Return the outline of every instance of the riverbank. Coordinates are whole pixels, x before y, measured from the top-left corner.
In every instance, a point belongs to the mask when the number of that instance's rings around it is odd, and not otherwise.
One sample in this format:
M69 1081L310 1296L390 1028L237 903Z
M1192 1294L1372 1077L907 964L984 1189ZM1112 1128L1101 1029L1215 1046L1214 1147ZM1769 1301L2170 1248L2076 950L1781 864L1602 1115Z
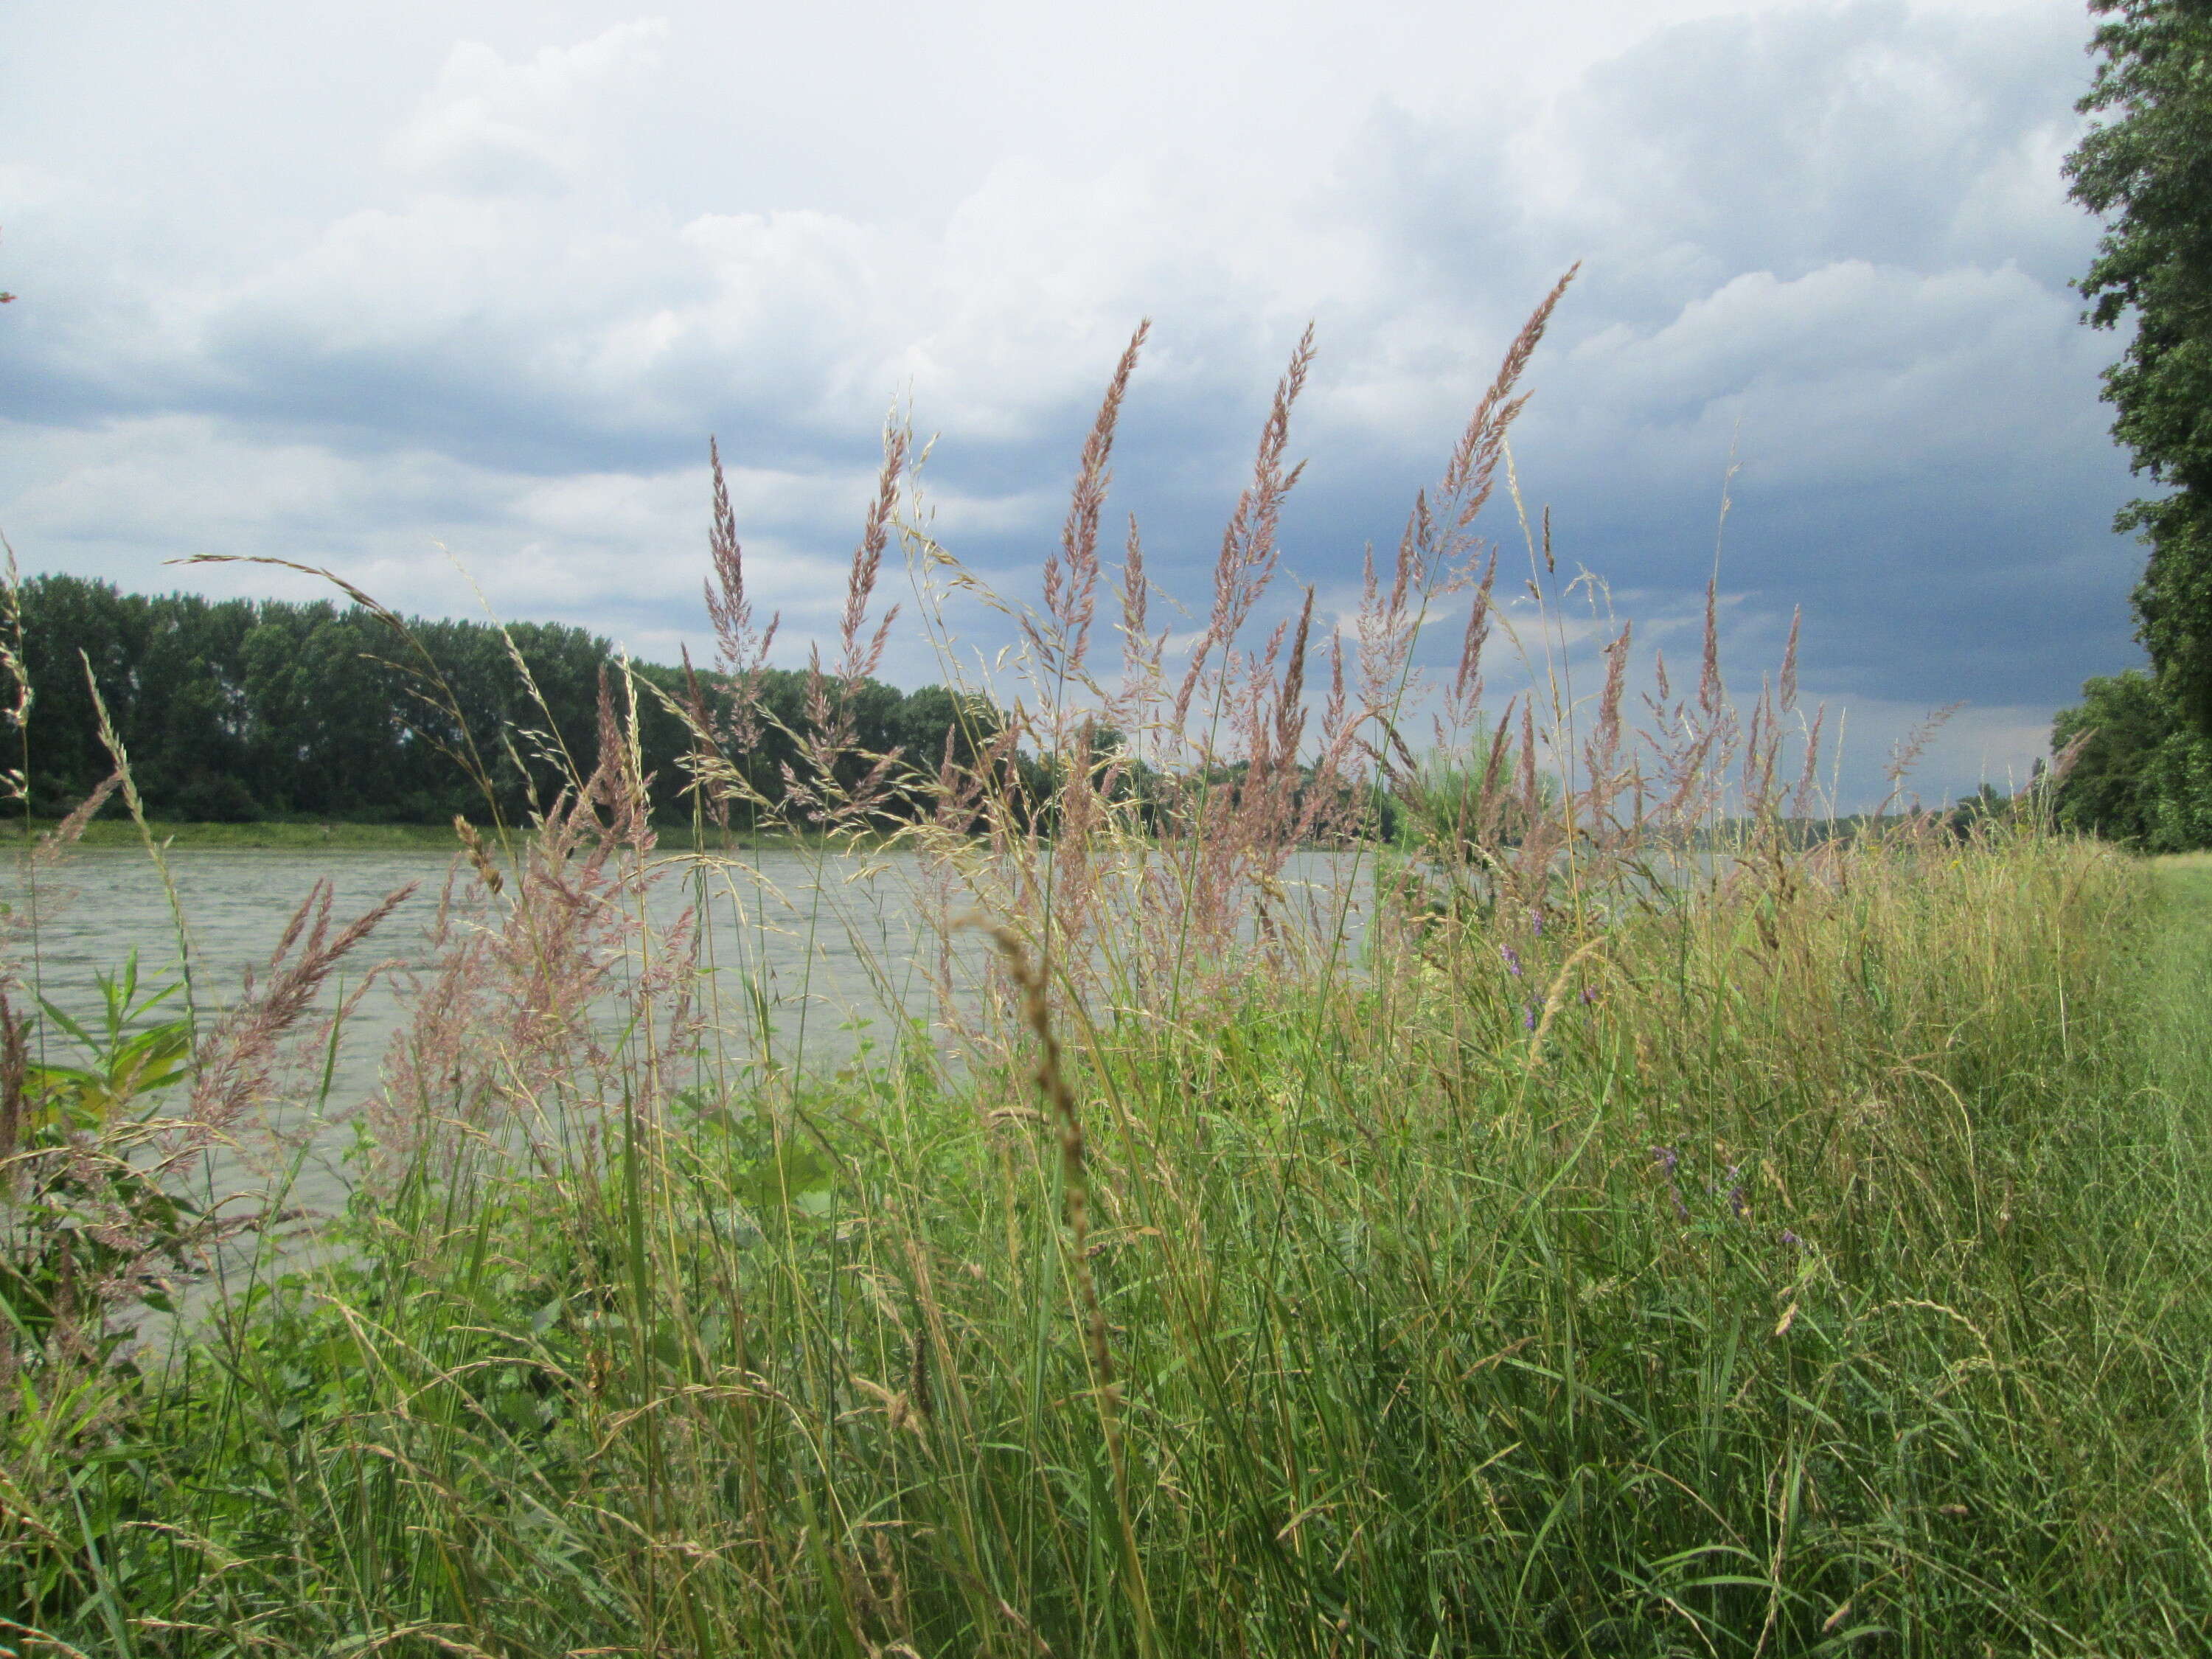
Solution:
M1061 1065L1040 1095L1022 1049L963 1085L887 1055L795 1093L724 1085L698 1068L580 1048L501 1106L498 1136L384 1121L344 1235L351 1256L230 1291L227 1309L158 1386L84 1379L12 1419L5 1554L11 1597L82 1650L870 1654L2199 1652L2212 1634L2212 1567L2190 1542L2212 1496L2197 1447L2212 1301L2200 1269L2212 1247L2212 872L2027 836L1855 854L1847 866L1505 934L1430 929L1393 971L1354 983L1294 973L1218 988L1203 1017L1170 1025L1055 1015ZM447 1102L520 1056L471 1051L437 1020ZM592 1133L532 1137L524 1101L599 1113Z
M452 824L265 822L244 823L149 820L148 829L157 842L186 850L383 851L423 850L453 853L460 849ZM799 830L721 831L709 829L703 843L707 851L781 851L823 846L823 837ZM111 809L86 826L78 845L91 849L138 848L143 843L140 830L131 820ZM671 848L690 848L695 840L692 824L664 825L660 832ZM34 836L55 828L52 820L32 820L28 832ZM20 822L7 834L20 840L25 832Z

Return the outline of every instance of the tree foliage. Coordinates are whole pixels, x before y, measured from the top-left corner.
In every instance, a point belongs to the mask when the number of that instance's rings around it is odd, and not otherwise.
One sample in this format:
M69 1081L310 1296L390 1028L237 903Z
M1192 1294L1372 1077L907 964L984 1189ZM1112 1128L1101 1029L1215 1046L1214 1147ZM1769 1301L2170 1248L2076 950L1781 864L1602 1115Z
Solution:
M2174 708L2196 730L2212 735L2212 0L2092 0L2091 11L2103 16L2090 48L2100 58L2092 88L2077 107L2108 118L2087 135L2065 164L2073 198L2107 221L2098 256L2077 286L2091 303L2088 320L2107 329L2132 315L2136 330L2118 361L2106 372L2105 396L2118 410L2113 434L2132 451L2134 468L2172 492L2129 503L2116 527L2138 532L2150 550L2147 570L2133 597L2140 635Z
M410 647L368 610L337 605L128 594L106 583L52 574L27 580L21 591L26 669L35 694L28 780L34 812L56 815L87 795L112 767L87 683L88 665L149 810L157 817L218 822L289 817L360 822L444 822L458 812L481 819L489 803L453 757L467 741L451 711L424 697ZM599 678L619 666L610 641L578 628L547 623L489 624L416 618L406 625L442 678L491 773L500 813L515 822L595 762ZM921 769L933 772L950 735L961 759L1000 728L1001 714L936 685L908 694L871 680L852 696L854 749L870 755L901 750ZM642 763L659 815L689 817L684 761L695 738L650 688L687 697L683 670L635 664ZM759 688L767 718L750 751L729 757L764 797L781 799L783 767L801 763L792 734L806 728L805 674L770 669ZM898 793L887 803L893 816L915 811L914 797ZM702 688L713 716L724 694L711 682ZM538 690L534 696L514 661L519 654ZM840 767L865 767L858 752L841 758Z
M2163 684L2149 674L2132 671L2086 682L2081 703L2060 712L2053 725L2052 748L2060 752L2080 739L2084 744L2057 793L2053 805L2060 824L2154 853L2177 852L2212 845L2212 741L2181 716Z

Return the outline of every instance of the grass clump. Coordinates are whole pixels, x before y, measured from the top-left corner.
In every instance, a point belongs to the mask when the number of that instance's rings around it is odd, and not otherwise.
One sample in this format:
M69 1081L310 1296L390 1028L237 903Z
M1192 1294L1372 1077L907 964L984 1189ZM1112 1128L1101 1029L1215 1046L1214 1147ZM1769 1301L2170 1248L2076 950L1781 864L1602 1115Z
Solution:
M814 672L793 799L814 815L822 876L799 913L834 933L841 836L914 872L926 941L914 965L938 987L934 1030L827 1072L763 1018L769 994L735 930L647 925L647 890L689 882L699 910L739 905L750 872L705 843L749 805L727 724L693 704L701 845L679 859L654 844L620 687L607 690L595 766L521 838L471 834L359 1143L357 1192L313 1255L265 1255L160 1358L19 1336L10 1347L0 1574L22 1652L817 1655L2195 1653L2208 1641L2203 1356L2211 1336L2203 873L2154 871L2020 816L1962 841L1926 819L1844 846L1798 846L1818 720L1793 724L1794 672L1740 710L1711 649L1679 699L1659 667L1633 728L1624 627L1585 702L1543 673L1492 721L1480 714L1495 558L1473 538L1546 301L1352 626L1317 646L1310 592L1265 642L1238 645L1274 570L1288 422L1310 348L1292 358L1224 542L1206 637L1171 669L1132 532L1121 577L1122 676L1109 686L1089 659L1112 427L1143 333L1112 381L1026 641L1023 756L855 757L840 708L881 649L872 592L901 513L902 441L860 540L837 662ZM297 993L363 936L306 927L294 977L196 1032L194 1100L235 1124L288 1042L319 1038ZM718 511L714 549L725 690L762 660L733 532ZM963 571L909 527L927 627L944 639ZM885 852L870 805L886 789L933 790L936 816ZM1464 603L1458 666L1425 687L1412 661L1421 629ZM36 1223L21 1193L68 1155L33 1133L10 1144L16 1238ZM1417 708L1437 717L1428 762L1401 735ZM1565 631L1514 635L1538 665ZM112 1328L88 1289L73 1329Z

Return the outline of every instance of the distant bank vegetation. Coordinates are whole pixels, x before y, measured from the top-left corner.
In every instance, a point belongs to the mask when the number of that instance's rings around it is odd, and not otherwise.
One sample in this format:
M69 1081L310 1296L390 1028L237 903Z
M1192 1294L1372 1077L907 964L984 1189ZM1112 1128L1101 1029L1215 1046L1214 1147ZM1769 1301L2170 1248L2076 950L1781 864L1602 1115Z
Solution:
M580 765L586 773L597 762L599 678L621 668L610 641L566 624L406 620L414 644L360 605L126 593L106 583L51 574L21 585L26 666L39 703L28 774L34 815L59 816L88 795L112 769L87 683L88 663L131 763L149 815L213 824L299 818L342 823L447 823L457 812L479 819L490 809L483 787L453 757L470 732L510 734L483 762L504 818L520 823ZM871 678L848 695L856 750L939 760L950 736L964 763L969 739L989 740L1005 718L984 700L932 685L908 694ZM763 669L756 740L735 760L768 795L798 754L791 733L805 726L804 672ZM656 817L689 817L681 757L692 746L690 729L648 691L637 698L638 743ZM683 669L633 663L632 676L681 700L695 696ZM465 731L422 682L433 664L466 720ZM717 706L729 695L715 676L700 676L696 695Z
M480 820L489 808L482 787L453 760L465 733L422 684L427 656L476 730L518 734L485 759L503 818L521 823L574 773L596 765L599 677L622 666L611 641L565 623L405 620L411 642L363 607L330 603L125 593L109 583L51 574L26 580L21 590L26 664L39 705L29 775L33 815L57 817L90 793L112 768L85 678L88 663L154 818L194 824L447 825L457 812ZM2064 826L2159 853L2212 847L2212 743L2190 730L2148 676L2133 672L2087 683L2081 704L2057 716L2054 752L2088 735L2050 800ZM961 767L1005 737L1012 717L976 692L931 684L908 693L871 678L850 695L855 756L901 753L910 765L934 769L950 739ZM807 725L805 672L763 667L754 741L733 760L763 795L775 797ZM648 690L637 699L639 747L657 819L685 818L690 729ZM632 662L634 678L681 702L700 696L718 711L730 694L721 676ZM1952 813L1959 826L2003 812L2009 803L1988 787ZM1053 793L1033 757L1008 744L1006 761L1039 800ZM1858 819L1808 819L1808 839L1854 833ZM916 804L896 793L880 804L889 823L911 817ZM1403 802L1385 799L1383 833L1395 836Z

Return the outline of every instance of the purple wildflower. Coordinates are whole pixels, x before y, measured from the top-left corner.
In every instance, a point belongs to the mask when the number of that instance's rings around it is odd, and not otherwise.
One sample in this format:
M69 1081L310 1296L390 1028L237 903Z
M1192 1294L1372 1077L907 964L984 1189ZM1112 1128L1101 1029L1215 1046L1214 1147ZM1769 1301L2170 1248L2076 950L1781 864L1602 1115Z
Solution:
M1667 1182L1672 1200L1680 1218L1688 1219L1690 1212L1681 1195L1675 1172L1679 1160L1675 1149L1667 1146L1653 1146L1651 1151Z
M1541 938L1543 931L1543 915L1540 910L1531 909L1528 914L1532 934L1536 937Z
M1510 945L1500 945L1500 954L1510 973L1515 976L1521 976L1522 970L1518 953Z
M1585 1006L1594 1005L1597 999L1594 988L1585 984L1580 990L1579 1000Z
M1524 1029L1533 1031L1536 1030L1539 1023L1536 1006L1533 1003L1524 1004L1524 1012L1523 1022Z
M1786 1228L1780 1231L1778 1237L1778 1242L1801 1250L1804 1248L1802 1240L1791 1230Z
M1732 1212L1739 1220L1748 1219L1748 1206L1744 1198L1742 1183L1738 1177L1741 1164L1732 1164L1726 1174L1730 1184L1727 1196Z

